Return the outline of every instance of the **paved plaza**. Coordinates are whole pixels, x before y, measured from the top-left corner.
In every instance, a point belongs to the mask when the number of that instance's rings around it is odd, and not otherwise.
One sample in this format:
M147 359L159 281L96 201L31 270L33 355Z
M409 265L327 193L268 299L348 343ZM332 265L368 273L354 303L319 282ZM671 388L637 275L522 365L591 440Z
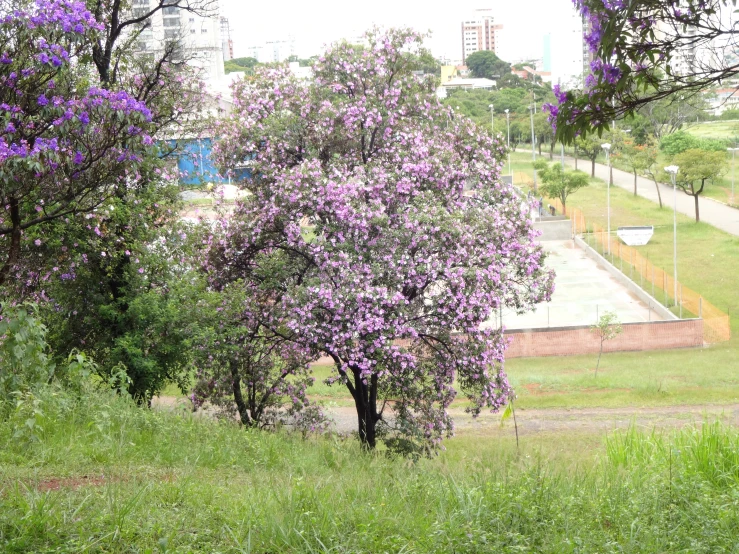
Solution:
M509 311L503 310L503 323L507 329L531 329L540 328L591 325L595 323L598 317L607 311L616 312L621 323L654 321L663 319L602 268L571 240L565 241L548 241L542 243L548 254L546 265L556 272L554 295L551 302L538 305L534 311L519 315ZM488 323L493 326L499 326L498 318L493 318Z

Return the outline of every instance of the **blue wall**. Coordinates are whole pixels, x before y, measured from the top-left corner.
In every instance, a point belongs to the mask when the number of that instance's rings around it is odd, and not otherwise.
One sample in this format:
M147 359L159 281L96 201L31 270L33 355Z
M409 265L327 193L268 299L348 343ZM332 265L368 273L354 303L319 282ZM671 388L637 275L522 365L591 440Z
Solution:
M211 160L212 142L210 138L179 141L185 151L178 158L178 170L186 175L180 178L180 184L197 186L209 183L228 183L228 177L219 175L218 171ZM239 169L232 174L232 181L247 179L251 175L248 169Z

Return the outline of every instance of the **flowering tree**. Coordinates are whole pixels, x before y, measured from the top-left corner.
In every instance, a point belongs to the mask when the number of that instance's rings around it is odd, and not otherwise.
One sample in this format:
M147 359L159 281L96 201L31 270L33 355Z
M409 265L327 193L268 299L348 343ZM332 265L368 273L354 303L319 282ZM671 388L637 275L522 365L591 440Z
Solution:
M309 368L310 350L273 332L248 316L255 311L254 303L260 295L249 294L238 282L220 292L211 292L198 296L195 308L199 315L200 329L194 342L196 347L196 382L191 398L195 407L201 407L206 401L219 408L226 416L231 417L236 413L244 426L263 428L280 424L289 425L304 432L324 430L327 422L319 407L307 398L306 390L314 381Z
M0 286L14 270L17 279L25 278L17 269L22 256L42 241L35 238L35 245L23 241L23 234L37 226L93 210L99 206L138 169L143 153L152 142L147 130L152 115L144 104L125 92L82 85L72 61L83 56L90 36L100 27L82 3L68 0L36 0L0 19L0 241L4 255L0 268Z
M556 123L558 136L568 142L580 133L592 130L602 131L614 120L626 115L634 115L639 108L679 93L688 103L691 98L712 85L735 76L739 68L733 54L736 49L736 33L732 16L736 4L731 0L572 0L586 22L585 38L593 59L583 90L563 91L555 87L558 105L549 105L552 121Z
M315 63L313 82L297 82L285 68L258 68L253 78L236 85L234 115L218 125L223 137L214 150L224 171L249 161L255 178L241 183L250 193L229 222L224 222L225 235L212 235L207 269L216 288L240 280L247 293L260 302L244 307L254 324L317 355L322 352L331 357L336 373L330 380L346 386L355 401L360 442L371 449L383 437L410 439L417 445L433 445L452 432L452 422L445 410L455 398L454 380L471 401L470 412L477 416L483 408L499 409L512 393L503 370L505 343L501 330L482 326L501 305L521 311L550 297L553 276L542 268L544 253L536 244L527 213L511 187L499 182L503 145L468 120L441 106L433 93L433 82L414 76L423 38L409 30L370 31L365 48L344 43L334 45Z

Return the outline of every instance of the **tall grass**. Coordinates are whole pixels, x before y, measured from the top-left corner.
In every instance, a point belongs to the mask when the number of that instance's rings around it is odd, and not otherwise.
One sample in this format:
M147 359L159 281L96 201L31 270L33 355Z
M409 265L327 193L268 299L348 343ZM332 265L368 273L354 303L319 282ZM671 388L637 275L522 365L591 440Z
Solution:
M716 424L671 434L643 433L635 429L609 437L597 457L583 457L581 463L563 465L535 447L536 438L528 438L519 454L510 442L487 439L489 444L449 443L450 451L417 463L361 452L354 441L329 436L305 441L290 435L245 431L232 424L201 419L188 414L140 410L122 398L101 394L46 421L37 441L14 441L8 424L0 424L0 550L10 552L626 552L736 552L739 524L738 431Z

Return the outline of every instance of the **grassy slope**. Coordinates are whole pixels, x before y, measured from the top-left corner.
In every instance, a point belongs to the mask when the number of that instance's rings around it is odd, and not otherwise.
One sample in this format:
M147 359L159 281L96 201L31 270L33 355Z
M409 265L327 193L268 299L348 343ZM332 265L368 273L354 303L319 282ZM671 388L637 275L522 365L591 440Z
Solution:
M673 439L625 432L609 439L585 435L543 436L525 440L518 456L511 438L482 441L477 437L450 441L446 453L417 463L362 453L353 440L319 439L306 441L284 435L244 431L231 424L140 409L103 393L89 403L69 409L46 422L40 441L29 443L12 438L10 424L0 422L0 551L12 553L45 552L226 552L445 552L728 552L735 544L739 515L739 434L717 426L703 431L685 431Z

